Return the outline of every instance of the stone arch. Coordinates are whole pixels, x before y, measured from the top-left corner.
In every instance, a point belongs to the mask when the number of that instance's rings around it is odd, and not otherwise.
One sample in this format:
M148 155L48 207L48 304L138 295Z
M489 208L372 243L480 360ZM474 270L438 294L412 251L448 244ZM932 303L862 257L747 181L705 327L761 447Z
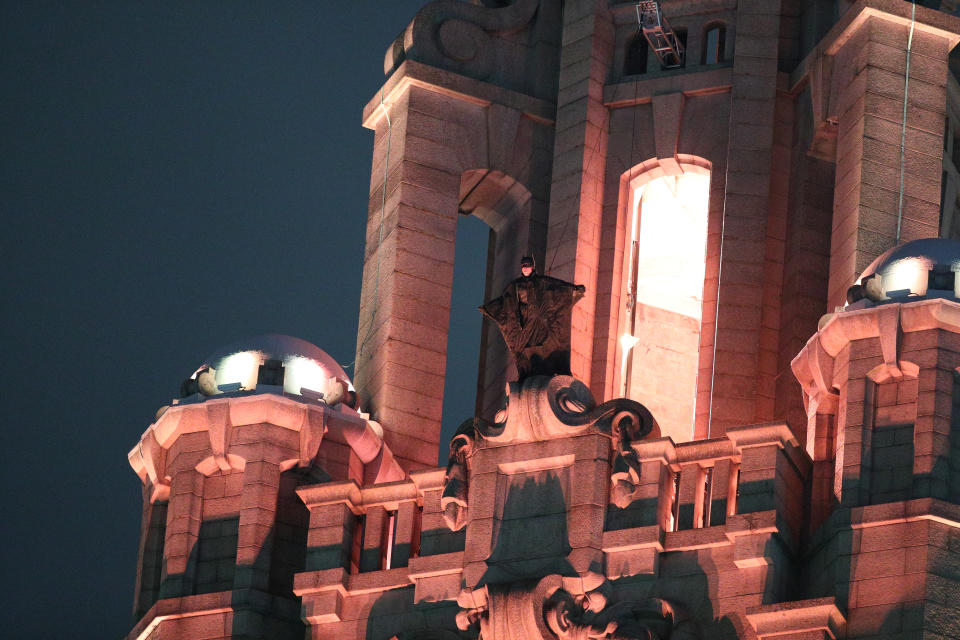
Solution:
M546 227L538 217L546 208L539 207L530 190L515 178L496 169L473 169L464 172L461 179L460 214L475 216L487 224L491 230L487 256L484 300L488 300L500 294L506 285L518 275L519 258L529 253L533 254L539 265L544 265L545 237L539 231ZM506 381L516 374L514 365L494 323L484 319L481 331L480 358L478 369L476 413L491 420L503 404Z
M616 301L609 329L616 342L613 346L615 357L608 362L608 379L612 380L613 396L629 396L648 405L666 434L677 440L687 440L692 437L700 403L703 399L704 377L709 378L712 359L714 302L716 298L716 282L710 279L710 263L719 259L706 253L711 209L709 199L712 164L703 158L681 154L666 162L654 158L641 163L621 175L617 226L624 231L616 249L620 258L615 266L614 285L611 292ZM643 300L640 246L642 235L643 205L633 199L661 179L677 179L676 189L698 189L698 211L702 218L702 272L698 275L700 294L695 304L692 300L656 303L651 299ZM653 367L676 367L682 359L686 387L677 382L682 376L644 376L645 384L658 386L658 390L641 386L640 372ZM686 347L667 350L659 344L681 345L680 333L689 337ZM685 176L701 176L685 186L680 182ZM648 215L654 214L655 207L650 202ZM649 295L657 295L648 286ZM667 387L676 387L674 395Z
M439 453L457 225L461 213L474 213L494 229L508 224L504 208L528 192L530 196L519 229L534 237L545 236L551 158L549 120L515 106L474 100L420 84L387 83L383 97L368 104L365 126L375 130L365 257L354 381L362 409L383 425L385 440L406 470L434 466Z

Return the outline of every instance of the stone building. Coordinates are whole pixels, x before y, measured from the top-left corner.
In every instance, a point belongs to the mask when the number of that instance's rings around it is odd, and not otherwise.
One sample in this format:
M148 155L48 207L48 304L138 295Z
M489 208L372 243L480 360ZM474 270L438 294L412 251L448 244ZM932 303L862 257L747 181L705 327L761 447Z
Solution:
M129 455L144 485L144 513L131 639L308 638L420 639L593 638L960 638L960 445L954 435L960 374L960 245L948 239L960 236L960 92L951 55L960 38L954 3L889 0L670 0L641 3L606 0L476 0L427 3L386 52L384 84L363 111L363 125L375 131L355 379L318 348L289 337L266 336L217 351L184 384L182 397L160 414ZM476 418L457 431L447 468L437 468L447 341L457 219L474 214L491 227L486 276L487 300L516 277L520 256L533 255L542 272L587 287L570 323L571 376L532 376L520 383L495 326L482 330Z

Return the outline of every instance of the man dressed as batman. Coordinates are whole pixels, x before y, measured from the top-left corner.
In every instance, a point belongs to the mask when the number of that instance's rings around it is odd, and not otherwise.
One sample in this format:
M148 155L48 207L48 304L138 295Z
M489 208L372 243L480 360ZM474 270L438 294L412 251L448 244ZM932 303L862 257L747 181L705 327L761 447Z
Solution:
M482 313L496 322L510 351L514 354L519 382L532 375L549 375L570 374L570 336L572 307L585 294L585 287L547 276L537 274L534 258L526 255L520 262L521 276L509 283L500 297L492 300L480 307Z

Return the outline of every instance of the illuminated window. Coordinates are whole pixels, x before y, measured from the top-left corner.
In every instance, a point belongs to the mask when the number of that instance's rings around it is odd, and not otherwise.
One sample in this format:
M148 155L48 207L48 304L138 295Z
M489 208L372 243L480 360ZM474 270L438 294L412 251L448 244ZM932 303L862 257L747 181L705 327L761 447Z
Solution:
M657 419L663 435L672 437L676 441L688 441L692 435L697 384L707 229L709 174L690 172L677 176L667 176L648 181L631 190L629 244L624 253L625 260L621 341L621 393L646 405Z

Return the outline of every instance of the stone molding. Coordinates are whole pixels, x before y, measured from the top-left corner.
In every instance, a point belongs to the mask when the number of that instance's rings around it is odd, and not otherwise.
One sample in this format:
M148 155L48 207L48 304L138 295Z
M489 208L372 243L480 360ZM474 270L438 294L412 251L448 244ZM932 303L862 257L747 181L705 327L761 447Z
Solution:
M803 389L805 397L817 397L823 394L832 394L833 360L851 341L874 338L879 338L884 364L894 380L903 377L900 358L901 334L936 329L960 333L960 303L939 299L933 299L909 303L893 303L867 309L841 312L833 315L819 331L810 338L805 346L793 360L791 366Z
M821 637L832 640L842 637L846 623L845 617L837 606L833 597L813 599L765 605L747 609L746 616L760 640L775 637L786 638L801 637L806 638ZM820 632L823 636L802 635Z
M374 465L376 482L386 482L401 479L405 475L379 434L376 426L362 415L333 409L324 405L305 403L274 394L255 394L238 397L209 399L201 403L177 404L170 407L146 430L138 443L128 454L128 461L143 483L151 487L150 502L168 500L171 481L166 468L167 453L181 435L200 432L208 433L210 454L196 465L196 471L205 476L218 472L227 474L244 470L247 460L231 451L231 439L235 429L242 426L264 424L294 431L299 434L299 456L280 462L281 470L309 466L319 451L324 437L349 445L363 463Z
M796 96L804 87L809 86L815 132L810 151L811 156L831 162L836 160L837 125L840 114L843 83L834 81L834 58L862 27L872 19L885 21L898 25L908 25L912 22L910 4L896 0L861 0L846 11L828 33L797 67L792 73L790 79L791 93ZM960 42L960 19L932 9L917 6L915 31L946 39L950 50Z
M516 110L535 121L550 126L554 124L556 107L553 103L505 88L412 60L406 60L386 82L380 91L368 102L363 111L362 124L365 128L376 129L384 114L384 107L399 102L404 94L413 86L483 107L493 104L499 104Z
M471 461L476 449L547 441L592 433L610 437L615 456L611 478L613 501L620 506L628 505L639 481L640 473L638 460L631 446L652 433L660 434L650 411L637 402L622 398L609 401L597 406L589 389L572 375L551 376L532 376L519 383L509 382L507 408L498 414L503 420L492 424L476 419L464 423L450 442L450 452L441 500L444 517L451 531L462 529L468 521L468 498Z

